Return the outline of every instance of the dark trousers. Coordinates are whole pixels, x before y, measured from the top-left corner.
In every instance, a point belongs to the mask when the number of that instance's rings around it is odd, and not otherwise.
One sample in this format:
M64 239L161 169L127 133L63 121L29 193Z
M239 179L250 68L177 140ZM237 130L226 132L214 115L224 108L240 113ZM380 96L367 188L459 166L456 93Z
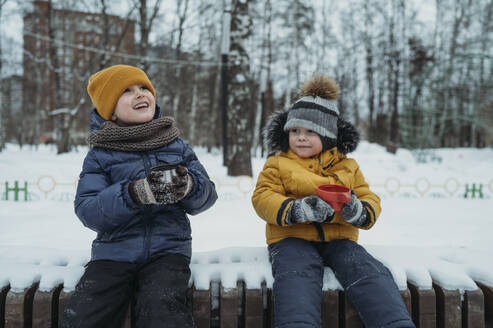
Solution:
M306 328L321 327L321 315L322 293L324 266L330 267L341 284L350 303L354 306L366 328L374 328L379 327L392 328L415 327L408 313L399 291L388 269L381 263L370 255L363 247L352 241L345 239L322 243L317 243L295 238L288 238L268 246L274 279L274 319L276 328Z
M102 260L93 261L88 264L84 274L78 284L62 315L60 327L93 327L118 328L122 327L130 302L134 302L136 327L177 327L181 328L194 326L191 310L187 296L188 283L190 276L189 259L183 255L172 254L156 257L142 264Z

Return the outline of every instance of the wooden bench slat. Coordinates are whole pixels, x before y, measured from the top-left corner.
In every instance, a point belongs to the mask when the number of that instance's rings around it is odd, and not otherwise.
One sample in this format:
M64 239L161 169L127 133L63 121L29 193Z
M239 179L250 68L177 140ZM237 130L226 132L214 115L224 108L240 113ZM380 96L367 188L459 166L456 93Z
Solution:
M38 287L39 283L38 281L23 291L19 293L9 290L6 296L5 305L5 328L30 327L32 326L32 314L33 302L34 294Z
M348 328L358 327L359 328L364 326L357 312L354 308L348 301L343 292L341 292L341 296L340 301L344 301L343 305L340 310L339 313L341 320L345 323L341 325ZM401 296L408 311L411 315L412 311L411 296L409 289L405 289L407 290L400 291ZM327 325L327 327L337 327L337 325Z
M268 290L268 309L269 319L269 323L268 327L274 327L274 295L273 290L274 289L270 288Z
M462 324L461 296L459 290L448 290L444 289L440 286L434 283L433 288L435 292L436 300L436 323L438 328L461 328Z
M230 289L225 289L221 286L220 293L220 328L238 328L238 288Z
M197 328L210 328L211 316L211 294L210 290L199 290L193 289L193 315Z
M339 327L339 291L335 290L330 290L326 291L323 291L322 300L322 327L324 328Z
M341 319L343 323L343 327L348 328L362 328L364 327L362 322L361 321L357 312L352 305L347 299L344 292L340 292L340 301L342 305L342 308L340 314Z
M0 328L4 328L5 324L5 312L6 298L7 294L10 289L10 285L8 285L1 288L0 289Z
M408 287L411 294L412 304L412 318L417 328L436 328L436 298L435 293L433 289L427 290L421 290L416 286L408 281Z
M479 290L470 291L466 290L464 293L464 299L462 303L463 328L481 328L485 327L485 321L484 300L483 293L480 288Z
M481 283L477 282L476 283L481 290L483 294L484 298L484 313L485 327L489 328L493 327L493 287L487 286Z
M263 322L262 327L264 328L268 328L271 326L269 308L269 290L265 281L263 281L261 285L262 295L263 316Z
M244 312L245 324L245 328L258 328L263 327L264 319L263 293L262 289L245 289L245 307Z
M236 288L226 289L217 282L211 282L209 290L197 290L191 287L188 291L189 306L192 311L197 328L273 327L274 318L272 289L267 288L264 281L260 289L248 289L244 282L238 281ZM464 292L462 300L460 290L447 290L436 284L429 290L421 290L412 284L408 283L409 290L401 291L401 296L417 327L476 328L493 327L493 288L477 283L480 289ZM65 293L61 284L49 292L38 292L38 282L20 293L15 293L7 286L0 289L0 328L27 327L56 327L69 298L74 292ZM322 293L322 327L343 327L347 328L364 327L358 315L343 292L330 290ZM129 306L124 328L132 328L136 325L133 316L133 308Z
M67 305L68 301L74 292L73 291L69 292L66 292L62 289L60 292L59 296L58 307L58 314L59 320L61 320L63 313L64 310Z
M221 301L220 293L221 283L218 281L211 281L210 285L211 295L211 316L210 327L212 328L216 328L220 327L220 299Z
M58 309L59 295L63 287L64 286L60 284L53 289L49 291L36 291L33 302L33 308L32 313L33 321L33 327L45 328L58 327L58 323L59 319L58 314Z
M411 294L408 288L405 290L401 290L400 293L402 297L407 310L410 315L412 315L412 303Z

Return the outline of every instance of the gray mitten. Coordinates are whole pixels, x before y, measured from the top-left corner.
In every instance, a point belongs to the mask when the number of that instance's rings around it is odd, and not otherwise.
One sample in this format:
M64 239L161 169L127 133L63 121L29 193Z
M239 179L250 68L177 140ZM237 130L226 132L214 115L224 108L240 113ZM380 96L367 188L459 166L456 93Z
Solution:
M362 227L367 226L369 222L368 211L363 206L361 202L357 197L354 191L355 190L351 190L351 199L349 202L345 203L341 211L341 215L344 220L348 223L356 227Z
M322 223L323 222L329 222L333 217L334 213L334 209L327 203L317 196L312 195L301 199L294 200L286 215L286 222L288 225L292 225L296 223L300 223L309 221L314 222Z
M132 198L136 203L143 204L172 204L177 202L184 198L189 193L192 188L193 183L186 167L182 166L181 165L175 168L169 168L169 166L164 165L162 166L153 168L146 178L133 181L129 186L129 192Z

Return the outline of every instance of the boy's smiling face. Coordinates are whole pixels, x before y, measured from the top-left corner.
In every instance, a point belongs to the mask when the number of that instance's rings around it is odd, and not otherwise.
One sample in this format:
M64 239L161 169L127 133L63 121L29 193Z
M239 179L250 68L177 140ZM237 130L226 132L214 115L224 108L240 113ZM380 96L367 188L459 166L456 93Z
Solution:
M134 125L149 122L154 117L155 111L155 99L151 91L146 86L138 84L134 84L125 89L125 90L119 98L115 107L115 109L112 115L111 120L122 126Z
M314 131L299 127L294 127L289 130L289 146L292 151L296 154L302 158L307 158L320 153L323 148L322 142L318 134Z

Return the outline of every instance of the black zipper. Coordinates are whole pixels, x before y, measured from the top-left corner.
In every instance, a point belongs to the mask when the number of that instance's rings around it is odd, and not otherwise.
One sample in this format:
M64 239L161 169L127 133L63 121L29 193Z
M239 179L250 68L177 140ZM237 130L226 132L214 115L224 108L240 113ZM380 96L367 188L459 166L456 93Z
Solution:
M318 235L319 238L321 242L325 242L325 238L323 228L322 228L320 223L316 222L314 222L312 223L317 231Z
M326 170L331 167L335 160L336 159L331 159L333 160L329 162L330 163L321 169Z

